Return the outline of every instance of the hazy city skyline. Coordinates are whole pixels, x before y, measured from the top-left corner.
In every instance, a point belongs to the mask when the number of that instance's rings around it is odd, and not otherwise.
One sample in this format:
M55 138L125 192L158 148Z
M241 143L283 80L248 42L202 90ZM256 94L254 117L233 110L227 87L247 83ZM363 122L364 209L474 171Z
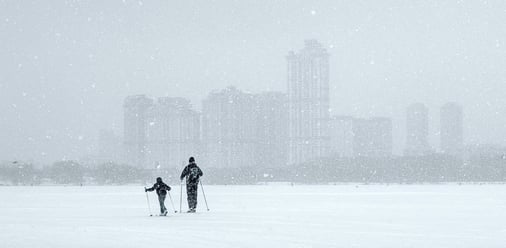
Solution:
M0 0L0 248L91 247L125 247L150 248L170 246L195 248L276 247L505 247L506 193L506 0L199 0L187 1L153 0Z
M84 155L96 153L97 139L100 129L112 129L122 134L122 102L127 95L142 94L188 98L197 109L210 91L234 85L243 90L257 93L267 90L286 91L286 52L300 48L306 39L318 39L330 53L330 99L331 115L349 115L359 117L385 116L393 119L394 154L402 154L405 144L405 107L414 102L424 103L429 109L429 141L432 148L439 148L439 109L445 102L459 102L464 110L464 143L487 143L506 144L506 83L506 20L502 18L506 3L499 1L488 2L428 1L421 3L388 1L379 3L355 1L336 3L332 1L305 2L271 1L250 3L238 2L220 2L176 3L127 1L91 3L81 2L1 2L0 12L1 47L0 52L0 160L30 160L46 162L63 159L76 159Z

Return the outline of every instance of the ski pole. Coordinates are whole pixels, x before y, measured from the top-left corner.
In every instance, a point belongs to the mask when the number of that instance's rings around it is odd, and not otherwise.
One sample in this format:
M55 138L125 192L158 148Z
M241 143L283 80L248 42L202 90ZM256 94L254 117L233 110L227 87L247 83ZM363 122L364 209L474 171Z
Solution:
M200 186L201 184L202 191L206 206L208 212L210 210L208 206L208 205L205 194L203 184L201 180L200 182Z
M175 213L177 213L177 209L176 211L171 195L170 192L168 192L170 201L171 201L171 204Z
M153 216L151 211L149 199L148 194L146 190L146 187L144 187L146 195L147 203L149 211L149 215L152 216Z
M180 213L182 213L182 194L183 190L182 189L183 182L181 179L180 188Z

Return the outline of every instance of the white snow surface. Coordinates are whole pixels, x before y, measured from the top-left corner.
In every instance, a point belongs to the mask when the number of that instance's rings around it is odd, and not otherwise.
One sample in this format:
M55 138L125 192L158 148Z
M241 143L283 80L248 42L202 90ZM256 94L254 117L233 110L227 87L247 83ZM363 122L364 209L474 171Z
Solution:
M205 191L211 211L206 211L200 188L197 214L170 213L168 217L149 217L145 193L142 186L74 186L0 187L0 248L89 247L153 248L164 247L204 247L208 248L245 247L487 247L506 247L506 185L342 185L301 185L205 186ZM179 185L175 185L171 193L174 203L179 211ZM158 213L155 193L149 193L153 213ZM173 210L168 197L165 205ZM183 197L183 210L187 209Z

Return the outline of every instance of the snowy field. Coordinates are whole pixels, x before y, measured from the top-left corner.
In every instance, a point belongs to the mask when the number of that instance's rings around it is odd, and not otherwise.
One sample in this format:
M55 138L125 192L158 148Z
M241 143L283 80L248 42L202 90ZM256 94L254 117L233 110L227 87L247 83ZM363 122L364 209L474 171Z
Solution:
M196 214L171 214L167 217L149 217L145 194L142 186L69 187L56 186L42 187L0 187L0 248L87 247L156 248L163 247L217 247L436 247L506 247L506 185L500 185L389 185L340 185L334 186L268 185L264 186L205 186L206 193L211 211L207 212L199 190L199 208ZM179 185L172 192L175 205L179 209ZM150 193L152 212L157 212L155 194ZM167 207L172 210L170 201L167 197Z

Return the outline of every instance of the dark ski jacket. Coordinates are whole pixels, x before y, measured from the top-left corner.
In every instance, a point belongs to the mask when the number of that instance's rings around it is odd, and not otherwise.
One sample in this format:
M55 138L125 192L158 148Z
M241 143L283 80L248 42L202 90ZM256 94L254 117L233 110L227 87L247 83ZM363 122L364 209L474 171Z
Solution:
M189 163L184 169L180 177L181 180L186 177L186 183L189 184L198 184L199 180L200 177L203 176L203 173L196 163Z
M146 189L148 191L152 191L156 190L156 193L159 195L166 195L168 190L169 192L171 189L171 187L167 185L163 182L158 182L154 184L153 187Z

